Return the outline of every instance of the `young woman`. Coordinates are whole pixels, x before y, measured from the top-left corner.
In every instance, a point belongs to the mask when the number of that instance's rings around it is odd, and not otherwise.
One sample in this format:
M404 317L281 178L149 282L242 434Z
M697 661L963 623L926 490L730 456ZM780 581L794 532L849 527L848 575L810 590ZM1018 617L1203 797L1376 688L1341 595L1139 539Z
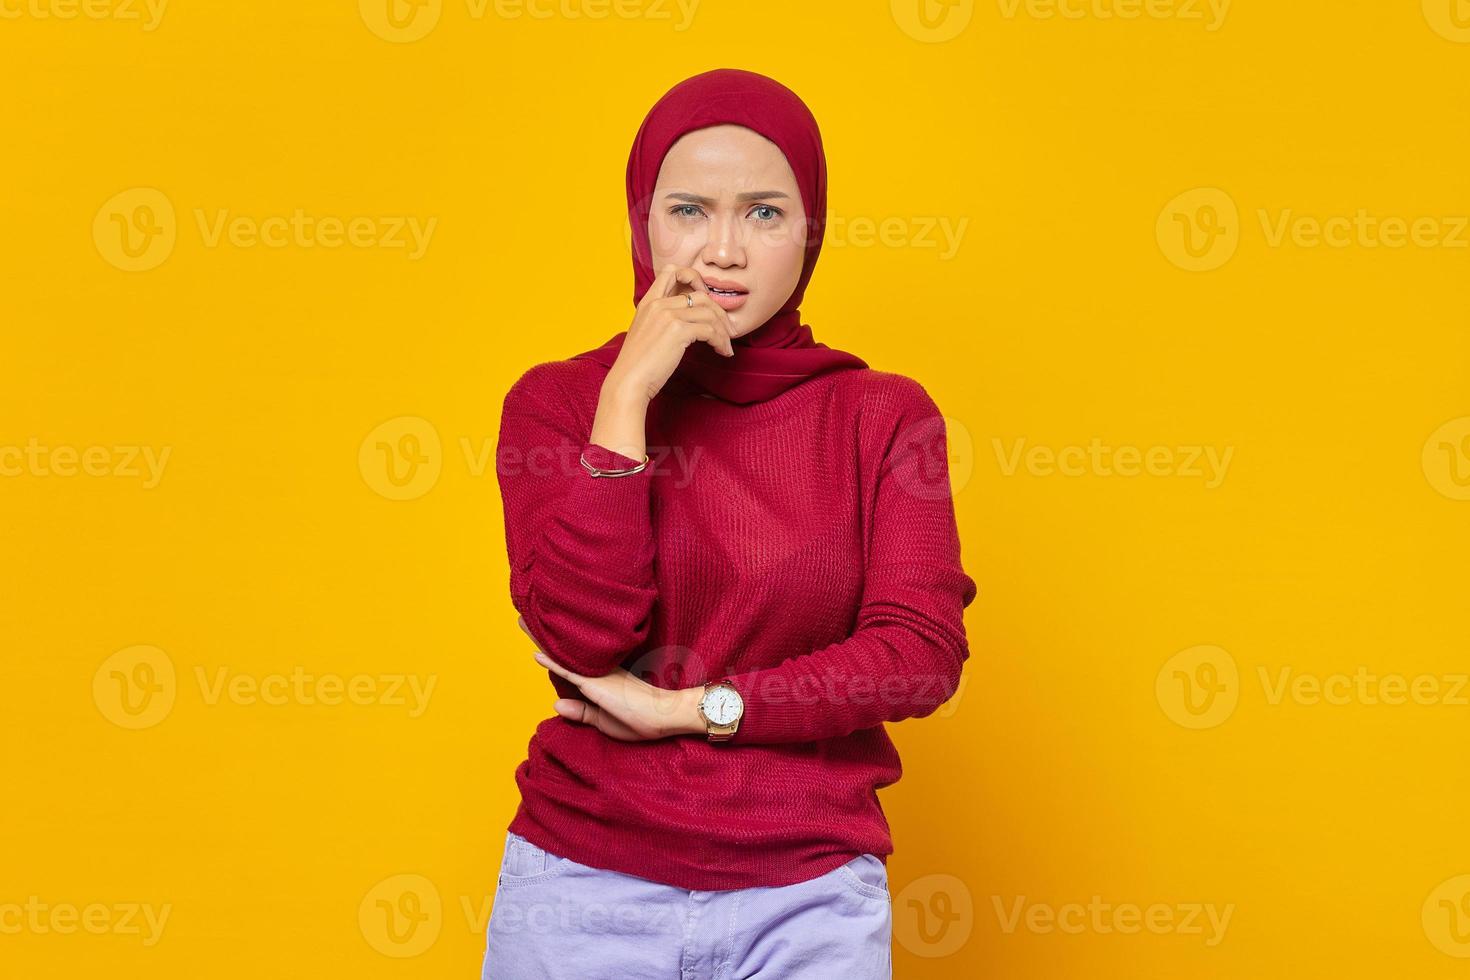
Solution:
M893 844L876 791L899 780L902 764L882 724L930 714L956 691L968 648L962 615L977 593L960 560L942 415L921 384L815 341L798 308L820 252L826 207L825 159L817 123L796 94L761 74L722 68L680 82L652 108L636 136L626 170L637 310L628 329L595 350L528 369L506 394L496 468L504 503L513 602L559 695L554 716L539 723L515 776L522 801L509 827L488 929L483 978L890 978L891 908L885 866Z

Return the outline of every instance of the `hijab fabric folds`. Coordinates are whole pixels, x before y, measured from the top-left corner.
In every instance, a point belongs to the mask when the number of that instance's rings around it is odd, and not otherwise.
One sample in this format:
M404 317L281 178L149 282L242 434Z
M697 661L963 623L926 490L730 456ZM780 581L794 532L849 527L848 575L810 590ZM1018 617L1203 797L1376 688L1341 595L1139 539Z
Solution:
M826 166L819 128L809 109L793 92L771 78L750 71L725 68L702 73L678 83L650 109L635 138L627 164L626 191L632 238L635 307L651 286L658 270L653 267L648 227L655 186L664 157L678 139L692 131L723 124L743 125L768 139L782 151L797 179L808 229L802 273L794 290L781 309L757 329L734 339L735 356L727 359L705 342L691 343L665 389L702 392L739 405L766 401L812 377L829 371L868 367L862 358L815 341L810 327L801 322L800 304L821 250L826 216ZM613 366L626 334L624 330L596 349L573 355Z

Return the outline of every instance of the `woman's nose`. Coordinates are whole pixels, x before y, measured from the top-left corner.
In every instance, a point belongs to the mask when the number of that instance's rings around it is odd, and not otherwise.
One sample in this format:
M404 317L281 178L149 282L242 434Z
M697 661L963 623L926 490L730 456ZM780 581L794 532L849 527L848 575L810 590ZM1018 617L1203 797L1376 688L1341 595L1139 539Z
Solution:
M706 242L702 257L709 264L727 265L743 263L745 246L743 239L743 230L737 221L717 218L709 224L709 237Z

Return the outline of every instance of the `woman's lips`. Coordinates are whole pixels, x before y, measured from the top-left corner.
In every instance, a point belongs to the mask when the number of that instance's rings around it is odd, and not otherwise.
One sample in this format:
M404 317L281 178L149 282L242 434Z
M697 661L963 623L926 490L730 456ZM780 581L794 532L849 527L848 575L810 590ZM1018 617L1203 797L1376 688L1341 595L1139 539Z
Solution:
M709 293L721 307L727 311L732 311L744 305L749 292L734 283L721 280L714 280L704 279L704 285Z
M742 307L748 298L748 294L743 292L721 292L712 287L708 287L708 291L717 304L729 313Z

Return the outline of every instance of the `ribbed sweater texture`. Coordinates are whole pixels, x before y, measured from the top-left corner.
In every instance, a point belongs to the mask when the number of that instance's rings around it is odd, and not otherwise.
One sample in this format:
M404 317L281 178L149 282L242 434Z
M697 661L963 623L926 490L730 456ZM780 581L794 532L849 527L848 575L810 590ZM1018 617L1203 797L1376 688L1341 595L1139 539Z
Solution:
M726 678L741 692L746 708L736 736L714 744L701 733L628 743L554 714L538 724L514 776L522 798L509 828L539 846L578 862L694 891L787 885L815 878L865 852L886 860L894 845L877 792L901 778L901 761L884 725L931 714L957 691L968 650L963 614L978 590L961 563L943 415L921 384L903 375L866 368L820 374L763 403L740 405L695 394L661 392L649 405L646 428L649 463L642 473L594 478L577 461L615 470L639 461L588 441L607 368L586 358L537 363L515 382L504 399L497 454L513 605L546 655L581 675L602 676L622 666L655 686L678 689ZM559 697L579 697L576 687L548 671Z

